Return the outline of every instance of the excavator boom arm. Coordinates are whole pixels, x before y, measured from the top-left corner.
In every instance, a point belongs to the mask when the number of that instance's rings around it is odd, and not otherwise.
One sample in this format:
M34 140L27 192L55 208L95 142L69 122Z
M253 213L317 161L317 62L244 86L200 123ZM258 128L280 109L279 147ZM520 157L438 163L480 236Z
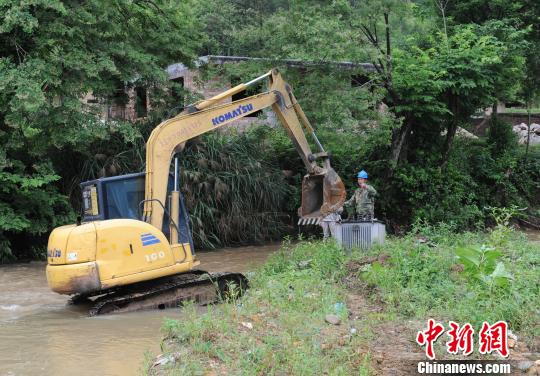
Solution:
M174 154L182 148L186 141L205 133L229 124L238 119L265 108L271 107L278 117L295 146L310 175L325 172L316 163L302 127L313 136L320 150L317 156L327 157L315 136L312 128L296 100L289 85L282 78L278 71L275 69L245 84L241 84L214 97L187 107L186 111L158 125L152 132L147 142L144 215L143 219L160 230L163 223L164 207L167 194L167 184L170 165ZM269 91L225 104L219 104L232 95L265 78L269 79ZM337 190L342 189L343 200L339 200L339 206L343 203L345 195L343 183L339 180L340 185ZM327 160L327 168L331 168Z

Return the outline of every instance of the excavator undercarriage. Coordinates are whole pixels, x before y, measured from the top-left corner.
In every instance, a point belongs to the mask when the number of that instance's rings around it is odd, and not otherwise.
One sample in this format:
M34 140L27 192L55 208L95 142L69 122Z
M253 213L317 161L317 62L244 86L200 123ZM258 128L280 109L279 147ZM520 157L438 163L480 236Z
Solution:
M188 273L179 274L160 278L87 294L77 294L71 298L71 304L77 305L81 304L90 305L89 313L91 317L103 314L122 313L152 309L176 308L186 301L192 301L199 305L206 305L240 296L248 288L248 280L240 273L211 273L200 270L194 270Z

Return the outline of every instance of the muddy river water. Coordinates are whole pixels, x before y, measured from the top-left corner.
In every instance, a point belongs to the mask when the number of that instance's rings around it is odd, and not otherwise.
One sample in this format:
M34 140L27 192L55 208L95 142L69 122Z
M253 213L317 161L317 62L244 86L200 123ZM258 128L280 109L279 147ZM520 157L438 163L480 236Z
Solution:
M160 328L164 317L181 318L181 309L141 312L95 317L88 317L85 310L77 307L66 305L67 297L55 294L48 289L46 280L44 263L31 263L0 267L0 375L137 375L146 354L157 355L160 351ZM199 252L198 256L204 269L210 271L229 271L246 272L263 263L269 255L278 249L280 245L234 248L210 252Z

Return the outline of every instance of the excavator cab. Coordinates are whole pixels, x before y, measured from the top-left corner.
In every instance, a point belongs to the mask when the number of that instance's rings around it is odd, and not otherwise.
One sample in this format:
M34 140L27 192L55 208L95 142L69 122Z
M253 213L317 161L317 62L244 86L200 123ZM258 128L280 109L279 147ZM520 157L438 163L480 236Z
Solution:
M140 215L138 215L138 205L141 200L144 200L144 173L131 174L112 177L101 178L94 180L81 183L83 205L82 218L83 222L89 222L99 220L122 218L140 219Z
M82 221L83 223L101 220L118 219L129 219L142 220L141 204L145 198L145 173L135 173L117 176L101 178L81 183L82 197ZM180 208L178 218L172 218L179 228L179 238L181 243L189 243L194 250L191 230L189 224L189 218L182 194L180 194ZM161 231L168 239L170 236L170 215L165 214ZM172 174L169 177L167 194L169 195L174 186L174 178ZM171 212L169 207L167 213Z

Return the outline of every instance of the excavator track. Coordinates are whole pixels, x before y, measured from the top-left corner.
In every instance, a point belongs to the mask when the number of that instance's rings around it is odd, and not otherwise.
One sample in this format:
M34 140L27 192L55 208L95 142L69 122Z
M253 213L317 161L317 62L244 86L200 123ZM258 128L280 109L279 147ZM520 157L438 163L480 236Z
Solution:
M89 311L90 316L117 313L121 313L152 309L162 309L180 306L183 301L194 301L200 305L212 304L220 300L241 295L248 288L248 282L244 275L237 273L212 273L196 270L191 272L161 278L154 280L142 282L120 288L99 296L91 301L92 306ZM71 300L76 304L80 301L88 301L88 296L81 296Z

